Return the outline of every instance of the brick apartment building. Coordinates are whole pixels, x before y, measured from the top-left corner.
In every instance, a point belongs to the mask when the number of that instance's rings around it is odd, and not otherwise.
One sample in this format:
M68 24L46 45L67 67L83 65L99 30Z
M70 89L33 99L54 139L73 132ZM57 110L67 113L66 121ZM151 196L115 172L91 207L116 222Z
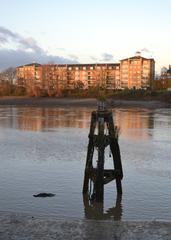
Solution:
M136 56L129 58L121 60L120 63L94 64L47 64L43 65L36 63L29 64L17 67L16 69L17 79L17 84L26 88L32 90L36 88L41 90L45 90L49 92L54 92L58 95L64 90L72 90L76 88L88 89L92 87L100 87L108 90L123 89L130 89L134 88L138 89L142 88L146 89L150 87L154 78L155 64L154 59L150 59L144 58L137 54Z
M138 52L137 51L136 56L130 58L124 59L120 61L120 71L121 87L122 89L126 88L130 89L134 88L139 89L145 89L150 88L152 87L152 83L154 79L155 73L155 63L154 59L150 59L144 58L140 56L140 52Z

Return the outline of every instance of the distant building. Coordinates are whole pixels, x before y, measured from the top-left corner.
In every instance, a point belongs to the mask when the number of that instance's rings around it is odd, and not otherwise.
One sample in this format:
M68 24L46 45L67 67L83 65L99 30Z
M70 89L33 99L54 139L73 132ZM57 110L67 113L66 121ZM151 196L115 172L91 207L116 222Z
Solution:
M40 85L39 84L43 85L42 84L42 73L41 75L42 69L42 65L37 63L31 63L33 64L29 64L17 67L16 69L17 83L20 87L21 86L27 87L34 82L34 84Z
M138 89L145 89L150 88L152 87L152 83L154 79L155 71L155 63L154 59L149 59L142 57L141 57L139 52L137 52L136 56L121 60L120 67L120 80L121 88L124 89L126 88L131 89L133 88Z
M59 95L62 90L72 90L76 88L88 89L98 86L102 88L112 90L116 89L120 89L120 64L116 63L110 64L74 64L64 65L50 64L42 65L35 63L17 67L16 69L17 77L17 82L18 86L23 86L32 91L37 88L48 91L49 94L55 92Z
M170 78L171 76L171 65L169 65L169 68L163 67L162 66L161 72L161 76L159 77L164 78Z
M161 70L161 74L159 78L160 79L155 80L154 83L154 89L157 90L164 90L171 91L171 66L170 64L168 69L165 67L164 66Z
M48 64L42 65L35 63L20 66L16 68L17 78L17 84L24 87L33 92L34 91L43 90L47 91L49 95L55 93L58 95L64 90L72 90L78 88L87 89L99 86L98 87L109 90L122 89L133 89L131 88L142 89L140 88L146 89L152 86L152 82L154 78L154 74L155 64L154 59L150 59L144 58L139 55L135 55L137 56L121 60L120 63L113 63L91 64Z
M166 67L162 67L161 70L161 76L165 76L167 73L168 69Z

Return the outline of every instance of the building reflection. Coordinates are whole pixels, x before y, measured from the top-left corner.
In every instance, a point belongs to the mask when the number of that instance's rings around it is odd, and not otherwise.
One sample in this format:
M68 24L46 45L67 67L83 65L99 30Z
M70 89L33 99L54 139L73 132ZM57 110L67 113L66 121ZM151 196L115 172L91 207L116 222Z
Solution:
M129 109L124 110L126 111L120 110L116 110L114 113L115 124L118 126L119 126L120 132L122 135L122 136L127 138L128 137L132 139L148 139L150 136L148 129L150 129L154 128L154 116L153 118L154 113L149 110L145 110Z
M92 109L88 108L49 108L27 107L23 107L21 108L12 108L8 109L4 112L0 113L0 127L11 128L16 128L21 130L30 131L52 131L56 128L89 128ZM115 123L120 129L121 136L128 138L135 139L147 139L151 137L149 133L149 129L156 127L156 123L154 127L155 116L154 112L150 110L126 109L115 109L114 112L114 119Z
M68 128L72 127L73 128L88 128L89 126L89 111L88 111L81 109L72 110L68 109L45 108L44 108L31 108L27 109L23 109L23 112L19 114L18 121L18 128L22 130L40 131L44 131L50 129L67 127Z
M87 194L85 195L83 195L84 211L86 220L87 219L92 219L101 220L112 219L116 221L120 221L122 217L122 211L123 213L122 204L122 197L121 195L117 195L116 200L115 206L114 206L110 208L106 211L104 211L104 202L97 202L90 200L89 195Z

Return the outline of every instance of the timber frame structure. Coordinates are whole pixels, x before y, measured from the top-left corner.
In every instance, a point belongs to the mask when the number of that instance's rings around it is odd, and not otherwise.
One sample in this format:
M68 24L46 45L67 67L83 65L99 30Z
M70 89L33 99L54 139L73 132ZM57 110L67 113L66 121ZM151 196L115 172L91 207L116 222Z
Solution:
M91 115L91 122L89 136L89 140L87 154L85 170L83 188L83 194L89 194L93 200L99 202L103 201L104 193L104 185L112 181L112 180L116 180L116 186L118 194L122 194L122 186L121 181L123 177L123 173L121 159L120 151L118 141L118 132L117 127L114 126L113 120L113 116L112 111L108 110L105 105L105 102L100 102L97 111L93 111ZM105 155L105 148L109 145L114 165L114 169L104 169ZM93 165L93 155L96 147L98 154L97 166L95 168ZM91 196L91 185L89 188L89 183L93 183L93 192ZM94 133L97 132L97 134Z

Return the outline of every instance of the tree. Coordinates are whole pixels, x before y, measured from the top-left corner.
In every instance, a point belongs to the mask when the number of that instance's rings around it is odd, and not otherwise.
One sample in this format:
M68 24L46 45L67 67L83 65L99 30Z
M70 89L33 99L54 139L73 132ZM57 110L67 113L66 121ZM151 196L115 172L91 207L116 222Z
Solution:
M78 90L84 89L84 83L81 81L79 80L75 82L74 87L77 91Z
M16 77L16 69L11 67L6 69L0 73L0 79L4 81L8 81L10 84L14 84Z

